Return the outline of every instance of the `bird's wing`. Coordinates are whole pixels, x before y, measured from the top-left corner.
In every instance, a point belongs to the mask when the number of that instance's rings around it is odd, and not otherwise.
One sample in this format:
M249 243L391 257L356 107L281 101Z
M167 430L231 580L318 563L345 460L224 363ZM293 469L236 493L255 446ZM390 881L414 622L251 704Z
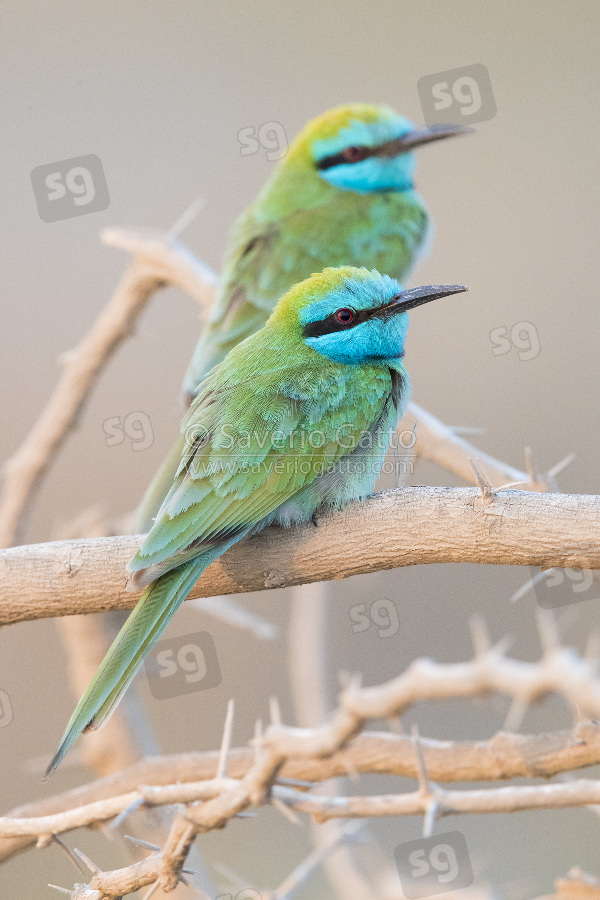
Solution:
M350 380L342 378L334 364L323 373L300 366L255 374L249 381L237 381L217 367L182 423L187 442L177 476L158 513L156 522L128 566L133 573L131 586L140 587L169 570L236 538L242 537L274 513L277 508L356 446L387 403L391 388L389 372L374 370L358 401ZM219 377L230 382L218 385Z

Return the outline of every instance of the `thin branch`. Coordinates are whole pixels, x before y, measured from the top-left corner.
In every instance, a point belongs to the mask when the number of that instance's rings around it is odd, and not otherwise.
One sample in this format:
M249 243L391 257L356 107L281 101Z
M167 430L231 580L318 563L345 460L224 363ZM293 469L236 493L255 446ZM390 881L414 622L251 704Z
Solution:
M592 722L580 722L573 729L536 735L499 733L487 741L442 741L420 737L419 742L430 778L437 782L462 782L505 780L521 777L544 778L600 763L600 725ZM218 753L206 752L144 759L113 776L14 810L8 817L38 819L70 812L77 827L107 820L151 796L136 788L141 783L153 788L175 784L208 784L208 792L217 772ZM300 783L307 787L313 782L324 781L345 775L348 761L359 774L381 774L417 778L418 770L412 737L372 731L355 736L344 750L323 758L290 759L282 766L277 781L283 785ZM234 748L228 753L230 778L241 779L256 760L251 748ZM4 859L31 844L31 840L0 839L0 859ZM46 823L55 826L68 820L49 819ZM173 795L165 793L163 797L172 799ZM152 796L153 800L161 796L155 792Z
M196 298L206 311L213 299L214 274L198 260L176 239L170 241L160 232L138 232L109 229L102 234L105 243L128 250L134 257L109 302L87 334L76 347L61 356L63 372L44 410L21 446L5 465L5 477L0 503L0 546L5 547L20 542L23 538L34 495L51 462L69 433L75 426L100 374L119 345L132 333L135 323L155 291L167 284L176 284Z
M431 795L424 795L420 789L410 793L394 795L381 795L373 797L308 796L287 788L275 788L276 795L292 805L294 809L308 813L320 822L341 818L354 818L423 815L427 814L433 798L436 804L438 817L453 814L507 813L539 809L550 809L587 806L600 801L600 782L596 780L582 779L563 783L546 785L501 787L479 790L449 791L434 785Z

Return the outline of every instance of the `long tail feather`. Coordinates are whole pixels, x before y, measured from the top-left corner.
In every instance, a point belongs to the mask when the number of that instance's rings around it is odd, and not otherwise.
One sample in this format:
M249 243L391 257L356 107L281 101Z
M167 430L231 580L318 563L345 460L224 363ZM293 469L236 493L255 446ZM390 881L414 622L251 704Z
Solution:
M161 464L145 493L136 512L134 527L140 533L147 533L151 527L164 498L172 484L178 467L181 461L181 457L185 444L185 435L180 435Z
M115 639L88 688L79 702L68 724L59 747L46 772L46 778L56 769L72 745L85 730L98 728L108 719L148 653L160 637L174 613L183 601L202 572L222 551L216 551L198 558L162 576L147 588Z

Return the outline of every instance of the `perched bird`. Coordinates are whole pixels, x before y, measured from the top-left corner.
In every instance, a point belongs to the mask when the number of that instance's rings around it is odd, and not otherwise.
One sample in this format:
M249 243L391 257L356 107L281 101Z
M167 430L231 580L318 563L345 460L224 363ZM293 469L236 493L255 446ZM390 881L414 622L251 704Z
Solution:
M198 394L180 427L185 445L176 477L160 508L155 524L128 565L131 590L146 589L114 642L70 720L58 750L47 770L52 773L81 732L100 727L112 712L143 661L202 572L234 543L272 523L288 526L310 520L320 508L335 508L370 494L384 459L390 435L410 398L410 380L402 362L409 309L467 288L454 285L435 285L402 291L396 279L362 268L329 268L292 287L280 300L264 327L233 348L202 382Z
M210 319L204 326L183 383L184 403L189 405L203 376L238 343L263 326L278 299L293 285L326 266L361 265L381 271L403 280L426 243L429 221L424 201L414 189L413 179L416 166L415 149L427 143L472 130L461 126L438 126L415 128L408 120L387 107L353 103L329 111L309 123L295 139L252 205L236 220L225 257L220 285ZM182 449L181 440L177 442L150 485L138 511L136 526L139 531L147 532L177 467Z

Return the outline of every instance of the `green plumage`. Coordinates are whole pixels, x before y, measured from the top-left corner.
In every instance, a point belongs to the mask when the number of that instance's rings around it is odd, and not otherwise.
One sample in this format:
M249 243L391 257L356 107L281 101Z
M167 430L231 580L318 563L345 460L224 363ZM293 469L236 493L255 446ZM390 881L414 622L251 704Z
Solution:
M188 406L202 379L233 347L263 326L279 298L293 285L328 266L360 265L390 274L402 282L425 245L430 221L423 198L412 188L413 153L405 152L391 160L382 158L379 164L388 181L377 180L377 173L368 172L350 188L339 187L318 170L316 157L318 148L339 140L376 143L397 134L410 133L411 124L388 108L362 104L353 104L333 109L309 123L295 139L252 205L240 215L231 232L215 303L195 349L183 382L183 400ZM170 485L183 444L179 438L157 472L138 509L135 527L141 532L149 531L162 497Z
M287 526L309 520L319 508L335 508L369 494L379 473L392 430L410 397L410 383L401 359L407 324L397 282L377 273L346 267L327 270L292 288L277 305L266 326L240 344L205 379L182 424L183 451L177 473L148 535L128 565L131 589L146 588L75 711L48 772L54 770L78 736L86 729L98 727L107 719L146 656L203 570L237 541L271 523ZM357 321L356 327L347 327L339 317L339 311Z
M262 327L280 297L291 287L325 266L362 265L385 272L402 281L412 266L427 230L428 218L422 198L414 191L361 194L323 186L322 205L305 209L302 193L294 193L298 207L281 218L271 219L264 214L265 196L268 201L271 186L269 182L257 202L241 215L234 227L222 274L221 283L210 319L203 329L185 378L184 391L193 396L202 377L238 343ZM290 176L289 193L295 190L294 180ZM289 174L283 168L279 180Z

